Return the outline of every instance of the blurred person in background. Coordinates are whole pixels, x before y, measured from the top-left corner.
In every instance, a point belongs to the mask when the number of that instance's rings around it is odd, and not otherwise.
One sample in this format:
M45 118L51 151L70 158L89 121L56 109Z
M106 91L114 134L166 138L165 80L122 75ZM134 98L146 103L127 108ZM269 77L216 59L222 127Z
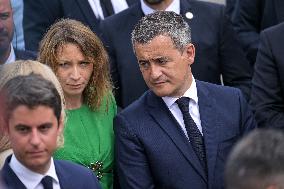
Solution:
M284 136L283 132L278 130L266 129L260 129L253 131L239 141L233 149L228 159L226 166L225 177L226 185L226 189L284 189Z
M9 63L19 59L34 59L36 58L36 54L32 52L28 51L24 51L16 49L14 49L12 43L14 32L13 13L10 0L0 0L0 65L3 64Z
M23 24L24 30L25 48L31 50L38 51L39 43L50 26L58 20L62 18L68 18L80 21L91 28L92 32L93 31L99 36L101 33L99 29L99 25L100 21L109 16L116 13L128 8L129 6L138 1L139 0L47 0L24 0L24 9Z

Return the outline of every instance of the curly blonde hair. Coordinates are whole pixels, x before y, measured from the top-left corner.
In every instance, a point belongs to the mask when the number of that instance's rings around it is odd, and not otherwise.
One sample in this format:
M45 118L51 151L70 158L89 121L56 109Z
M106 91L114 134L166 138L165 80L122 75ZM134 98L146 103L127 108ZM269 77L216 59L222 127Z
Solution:
M70 19L61 19L56 23L52 25L45 35L40 44L38 60L44 63L49 65L53 70L56 74L59 65L58 60L57 54L59 49L64 45L68 43L71 43L78 46L84 56L91 60L93 67L93 72L87 86L83 92L83 101L88 105L90 109L95 110L99 108L104 97L108 95L112 92L112 86L110 77L109 66L109 59L106 51L101 41L95 33L91 29L80 22ZM108 98L107 102L110 100Z

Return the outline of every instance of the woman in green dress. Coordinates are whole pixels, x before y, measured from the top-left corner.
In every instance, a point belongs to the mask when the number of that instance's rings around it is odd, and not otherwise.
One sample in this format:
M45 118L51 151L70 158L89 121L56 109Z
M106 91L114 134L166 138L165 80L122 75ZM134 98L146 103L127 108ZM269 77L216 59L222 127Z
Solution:
M53 70L57 76L62 86L66 103L66 109L67 121L65 125L64 136L64 146L56 151L54 155L55 159L62 159L71 161L85 166L93 170L100 182L103 189L109 189L113 187L113 174L114 154L113 145L114 141L113 126L113 119L116 113L116 104L112 92L112 86L110 80L108 57L102 43L99 39L88 27L77 21L68 19L63 19L53 25L48 31L41 42L38 60L43 63L48 64Z

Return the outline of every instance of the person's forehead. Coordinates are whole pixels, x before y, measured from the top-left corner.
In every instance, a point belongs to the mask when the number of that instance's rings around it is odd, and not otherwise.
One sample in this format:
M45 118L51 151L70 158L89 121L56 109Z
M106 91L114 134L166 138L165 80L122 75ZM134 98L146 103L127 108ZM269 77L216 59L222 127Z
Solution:
M7 12L8 12L12 11L11 4L10 5L10 0L0 0L0 13Z

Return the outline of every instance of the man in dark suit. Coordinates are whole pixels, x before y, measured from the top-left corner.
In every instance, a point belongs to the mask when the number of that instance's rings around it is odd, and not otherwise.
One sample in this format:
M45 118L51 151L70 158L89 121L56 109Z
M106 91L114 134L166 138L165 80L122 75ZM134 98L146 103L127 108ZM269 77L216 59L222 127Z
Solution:
M96 2L101 4L98 6L94 1L94 5L92 5L88 2L93 2L94 0L36 0L24 0L24 11L23 22L25 45L26 49L36 51L38 51L39 42L40 42L48 28L57 20L61 18L67 18L74 19L80 21L91 28L95 33L100 34L99 25L100 20L115 13L114 7L112 4L111 0L101 0ZM129 5L131 5L138 0L123 0ZM99 15L94 14L101 12L97 10L102 10L103 15L97 14ZM118 3L120 1L113 1Z
M228 159L226 166L225 176L226 184L226 189L280 189L284 188L284 133L273 129L260 129L252 132L241 140L233 149Z
M119 113L115 119L115 127L116 162L121 188L149 189L156 188L170 189L199 188L220 189L224 188L223 175L225 162L232 146L244 134L256 126L253 116L244 97L239 89L217 85L195 80L191 72L191 66L194 61L195 53L195 48L191 42L190 29L185 20L179 15L173 12L159 11L141 18L132 33L132 43L144 79L150 90L137 100Z
M31 74L26 76L18 76L8 81L3 87L0 92L0 98L1 106L0 117L1 125L7 133L14 153L8 157L0 173L0 186L3 188L15 189L38 188L50 189L54 188L67 189L84 189L89 188L100 189L99 183L95 175L88 169L70 162L65 161L53 160L52 155L57 146L57 139L62 132L64 127L64 117L62 114L62 105L60 96L53 83L44 79L40 76L35 74Z
M283 58L284 50L282 46L284 42L284 38L283 34L284 30L284 25L282 22L280 25L274 26L263 31L260 36L260 44L255 65L255 71L252 82L252 86L251 103L255 113L256 120L260 127L271 127L284 129L284 74L284 56Z
M10 0L0 0L0 65L3 64L12 62L18 59L34 59L36 58L36 54L32 52L28 51L25 51L14 49L11 43L13 38L14 31L13 14L11 5Z
M144 15L157 10L171 10L182 15L192 28L192 40L196 47L196 52L197 56L195 62L192 66L192 71L196 78L200 80L218 84L221 84L220 74L222 75L224 85L240 88L247 98L249 97L251 84L251 69L240 46L237 41L231 23L225 15L224 6L207 2L203 2L192 0L159 0L157 4L153 4L148 0L141 0L141 2L134 5L128 9L118 14L105 19L101 24L104 42L109 53L111 61L111 71L112 77L115 87L115 91L117 104L123 108L127 106L132 102L140 97L148 88L145 83L140 72L135 55L131 46L131 32L136 24Z
M252 65L255 63L257 52L259 45L259 35L262 30L271 26L276 25L284 21L284 0L238 0L236 7L236 13L233 18L233 22L235 30L236 30L245 52L248 59Z

